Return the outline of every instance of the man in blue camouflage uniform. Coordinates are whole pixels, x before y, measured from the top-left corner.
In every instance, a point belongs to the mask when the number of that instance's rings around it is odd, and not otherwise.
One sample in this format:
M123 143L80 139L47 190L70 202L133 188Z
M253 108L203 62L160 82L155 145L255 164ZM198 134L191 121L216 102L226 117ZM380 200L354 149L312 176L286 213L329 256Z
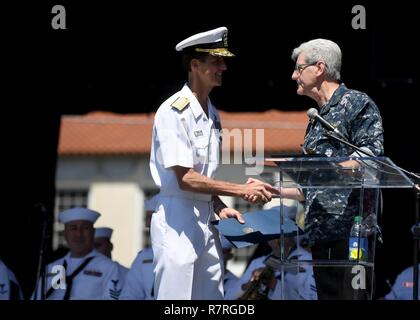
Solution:
M362 92L350 89L340 82L341 56L341 51L337 44L331 41L323 39L316 39L302 44L293 50L292 59L297 62L292 77L297 83L297 94L304 95L314 99L317 103L320 116L335 126L348 141L372 156L378 156L383 154L383 133L381 116L377 107L370 97ZM360 191L354 192L350 189L308 189L304 197L306 202L305 223L305 230L308 234L310 240L313 259L348 259L348 245L347 241L352 224L353 218L359 211ZM308 126L303 147L305 153L332 157L365 156L356 152L351 148L335 140L327 135L327 131L318 121L311 121ZM319 299L352 299L354 293L351 287L351 280L346 280L345 268L321 268L314 268L314 270ZM348 161L347 165L357 165L356 161Z

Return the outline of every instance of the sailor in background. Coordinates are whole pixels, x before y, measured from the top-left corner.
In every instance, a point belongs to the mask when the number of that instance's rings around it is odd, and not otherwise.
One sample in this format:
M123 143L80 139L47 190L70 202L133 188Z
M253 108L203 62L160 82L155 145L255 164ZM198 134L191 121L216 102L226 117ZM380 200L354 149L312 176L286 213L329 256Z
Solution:
M413 300L413 269L415 269L411 266L402 271L397 277L393 286L392 286L391 290L385 297L386 300ZM420 275L420 264L418 264L419 272ZM418 293L420 297L420 285Z
M268 298L272 300L318 300L317 292L312 265L300 265L299 267L286 269L284 273L284 282L281 281L282 275L280 272L276 272L275 278L271 283L272 286L268 295ZM285 250L288 254L287 260L298 262L299 260L308 261L312 260L312 256L308 244L307 236L301 235L298 241L298 237L285 239Z
M272 255L276 257L280 256L280 243L279 239L275 239L268 242L273 251L268 255L259 257L253 260L240 278L226 293L225 300L245 299L251 299L251 295L260 299L281 300L317 300L317 295L313 271L311 266L301 266L286 269L283 274L278 270L274 270L269 277L265 279L261 279L263 272L267 272L267 267L264 262ZM303 245L297 246L296 237L285 237L284 250L288 260L311 260L311 255ZM245 298L244 295L255 282L260 282L259 287L255 286L255 290L259 290L258 294L248 294L249 298ZM284 275L284 286L281 280L282 275Z
M64 237L69 247L70 251L66 256L55 261L47 266L47 270L45 288L46 289L45 298L52 300L87 299L89 300L104 299L115 300L119 298L122 288L122 282L117 264L102 254L94 250L94 230L93 225L100 215L98 212L85 208L73 208L59 213L59 219L64 225ZM41 279L40 279L32 298L37 300L41 299Z
M411 266L402 271L397 277L394 284L391 288L391 290L384 298L387 300L413 300L413 285L414 287L413 276L414 268ZM414 235L415 226L414 224L411 230ZM418 289L418 296L420 296L420 283ZM420 262L417 266L419 269L419 275L420 273ZM417 249L420 251L420 248Z
M112 260L112 256L113 244L111 241L113 230L112 228L106 227L96 227L95 229L94 242L94 249L103 254ZM116 261L114 261L118 266L122 279L125 279L125 277L129 269L125 267L120 264Z
M269 259L273 257L277 259L280 257L280 239L276 238L267 242L271 248L271 252L265 255L258 257L251 261L243 274L233 286L226 291L225 300L232 300L237 299L241 300L264 299L277 300L281 299L288 300L317 300L317 294L312 266L308 265L295 266L288 268L282 274L279 270L275 270L264 263ZM308 243L307 238L302 232L297 236L288 236L284 238L284 254L287 260L312 260L312 256L308 250ZM283 211L285 220L298 221L303 213L303 206L297 201L288 199L287 201L283 201ZM265 209L269 209L278 204L278 198L273 201L265 205ZM264 229L260 231L264 234ZM283 275L284 281L281 280Z
M13 272L5 265L0 258L0 300L23 300L23 294L19 284Z
M139 252L132 264L126 278L125 284L120 299L123 300L154 300L154 290L153 285L154 285L153 262L153 251L151 247L147 247ZM147 229L150 230L150 222L156 207L158 194L144 202L146 219L145 224Z

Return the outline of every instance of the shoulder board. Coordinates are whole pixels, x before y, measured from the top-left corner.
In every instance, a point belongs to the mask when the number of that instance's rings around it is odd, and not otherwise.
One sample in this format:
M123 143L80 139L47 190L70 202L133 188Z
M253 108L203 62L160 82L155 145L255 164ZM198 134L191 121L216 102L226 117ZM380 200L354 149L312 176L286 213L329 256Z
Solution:
M184 97L178 97L171 105L171 106L179 111L183 111L190 103L188 98Z

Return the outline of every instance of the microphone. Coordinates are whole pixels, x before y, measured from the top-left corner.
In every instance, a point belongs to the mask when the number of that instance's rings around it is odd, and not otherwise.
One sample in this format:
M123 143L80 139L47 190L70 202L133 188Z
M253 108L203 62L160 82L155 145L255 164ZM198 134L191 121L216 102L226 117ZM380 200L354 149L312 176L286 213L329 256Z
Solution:
M308 108L307 114L309 118L314 120L320 122L323 127L329 131L332 131L336 133L340 137L345 139L345 138L338 130L338 129L331 124L322 117L319 114L316 108L310 108L309 110Z

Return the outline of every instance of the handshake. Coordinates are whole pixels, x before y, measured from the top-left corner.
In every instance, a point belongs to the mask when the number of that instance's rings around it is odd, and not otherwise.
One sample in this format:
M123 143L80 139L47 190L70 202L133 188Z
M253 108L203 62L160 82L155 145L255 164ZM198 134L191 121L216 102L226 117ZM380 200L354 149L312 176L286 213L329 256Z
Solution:
M259 180L251 178L250 177L244 185L244 192L242 196L243 199L251 203L262 203L264 204L271 201L273 195L280 195L280 190L274 187L269 184Z
M239 194L243 199L251 203L260 203L264 204L271 201L273 194L280 195L280 191L269 184L259 180L251 178L249 178L245 184L241 185L235 184ZM246 223L240 212L232 208L225 207L217 213L220 219L234 218L238 220L241 224Z

